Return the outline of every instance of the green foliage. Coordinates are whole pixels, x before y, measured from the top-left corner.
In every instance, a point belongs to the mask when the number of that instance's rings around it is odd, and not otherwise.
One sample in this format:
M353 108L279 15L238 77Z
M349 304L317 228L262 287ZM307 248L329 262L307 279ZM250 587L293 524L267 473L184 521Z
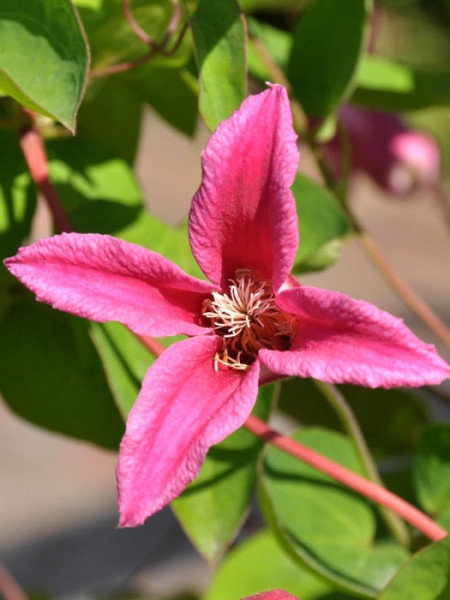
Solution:
M124 423L116 407L97 354L88 334L89 322L56 311L44 304L38 303L30 295L21 290L16 300L0 322L0 390L9 407L21 417L37 425L68 436L87 441L109 449L117 449L124 430Z
M368 598L374 598L408 556L404 549L391 543L374 541L375 531L375 520L373 512L367 502L318 471L271 446L267 452L264 464L261 488L262 508L267 520L275 532L279 540L290 556L344 590ZM307 429L293 435L293 439L315 450L357 473L361 473L361 465L351 442L342 435L321 429Z
M171 504L184 529L200 553L211 563L217 563L237 535L247 515L256 479L256 469L261 451L263 447L263 442L247 431L241 428L209 451L199 476L190 484L182 495ZM271 385L260 388L257 403L253 413L264 420L268 418L277 386Z
M108 0L107 2L95 0L76 0L88 39L92 57L92 69L95 70L136 58L141 56L147 52L148 48L134 33L124 17L122 6L122 0ZM134 19L145 32L156 42L160 42L164 35L171 18L173 9L171 4L165 0L135 0L132 4L132 11Z
M155 358L129 329L116 322L91 323L91 335L107 376L108 382L118 408L125 421L139 393L142 381L148 369L155 360Z
M65 0L2 0L0 15L0 91L10 95L25 107L56 119L72 131L75 130L76 114L85 88L89 58L88 51L82 30L76 14L71 4Z
M197 81L187 68L182 67L178 68L156 67L146 65L136 71L132 80L142 100L149 104L156 112L175 128L188 135L193 137L197 122L197 102L198 86Z
M14 254L29 233L36 202L36 194L19 149L17 141L11 134L0 131L0 154L2 158L0 162L0 261ZM0 268L0 282L8 276L3 264Z
M449 106L450 100L450 69L446 67L424 68L416 68L375 56L366 56L362 62L357 79L356 88L350 101L369 108L391 111L396 111L418 109L439 105Z
M296 202L297 207L300 242L293 271L294 274L315 270L322 269L331 264L338 258L340 243L340 239L349 234L349 227L346 219L342 213L337 207L332 195L322 187L303 175L297 174L292 189ZM335 249L337 244L337 252L329 251Z
M96 85L89 87L78 115L78 123L77 132L81 139L93 141L96 145L100 144L108 147L111 152L133 164L136 154L142 123L142 115L143 99L133 86L129 82L126 77L117 76L106 80L99 81ZM77 153L76 144L73 153ZM66 160L70 160L70 151Z
M245 25L238 6L235 0L200 0L194 15L190 18L199 72L199 110L210 130L214 130L218 124L236 110L244 99L246 94Z
M355 597L334 591L334 587L308 569L300 566L291 560L275 541L269 530L258 532L234 549L230 553L218 568L206 593L205 600L227 600L231 598L239 598L278 586L277 587L285 589L302 600L348 600Z
M400 388L391 390L366 388L353 385L340 385L339 389L354 413L366 439L376 457L381 457L410 452L417 443L429 418L428 411L421 397L415 392ZM284 382L281 389L279 404L281 410L305 426L319 425L330 429L341 430L341 423L329 404L313 381L308 379L294 378Z
M450 538L448 537L439 542L427 547L412 557L393 579L380 596L378 600L445 600L450 597Z
M294 33L294 39L289 61L288 74L296 95L308 115L315 117L323 117L335 110L351 93L354 78L360 56L364 48L367 26L371 5L370 0L346 0L345 4L339 0L319 0L309 4L307 9L301 17Z
M413 473L416 492L421 505L447 527L450 523L450 425L446 423L437 423L428 427L416 448Z

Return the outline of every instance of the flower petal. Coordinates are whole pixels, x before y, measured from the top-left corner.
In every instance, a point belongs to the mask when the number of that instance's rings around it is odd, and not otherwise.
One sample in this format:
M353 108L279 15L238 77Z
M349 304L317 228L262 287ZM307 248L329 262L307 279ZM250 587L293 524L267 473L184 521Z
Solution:
M199 472L208 448L218 443L243 424L254 404L257 395L259 364L255 363L247 374L220 366L216 374L214 367L214 355L221 346L222 340L216 336L199 336L174 344L163 353L149 370L143 382L141 391L128 419L126 432L121 444L117 474L119 493L120 526L137 526L180 494Z
M263 364L275 373L289 376L312 377L328 382L339 383L346 382L369 387L389 387L402 386L415 387L427 384L438 384L450 375L450 368L438 355L433 346L424 344L404 325L402 321L366 302L353 299L342 294L304 286L280 292L277 298L278 304L286 311L296 315L299 320L297 337L289 351L281 352L262 350L258 355Z
M174 264L159 255L144 248L106 235L88 234L64 234L41 240L20 250L17 255L4 262L13 275L36 294L37 299L65 311L100 322L114 320L125 324L138 334L161 336L182 334L193 335L204 333L209 329L199 325L198 321L203 299L211 292L211 284L188 276Z
M298 245L298 230L295 202L290 189L297 169L298 154L287 92L282 86L274 85L261 94L247 98L231 117L219 125L202 154L203 181L193 200L189 221L190 240L193 253L206 276L216 284L225 287L228 279L233 277L235 270L244 268L258 270L264 278L273 279L275 289L281 287L291 271Z
M298 598L290 594L286 591L281 589L275 589L277 590L272 590L261 592L242 598L241 600L298 600Z

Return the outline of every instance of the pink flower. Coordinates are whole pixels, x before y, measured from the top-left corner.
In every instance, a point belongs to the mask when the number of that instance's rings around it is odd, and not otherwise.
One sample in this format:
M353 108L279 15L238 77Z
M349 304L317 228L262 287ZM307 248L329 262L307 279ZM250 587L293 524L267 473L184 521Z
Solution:
M241 600L298 600L297 597L293 596L284 590L278 589L276 590L272 590L261 592L242 598Z
M298 155L286 90L275 84L261 94L247 98L238 111L218 127L202 155L203 181L193 200L188 224L192 251L209 282L191 277L160 255L130 243L102 235L65 234L36 242L5 262L11 272L36 294L37 298L59 309L97 321L117 320L137 333L157 337L185 334L191 337L168 348L148 371L129 419L121 446L117 472L121 526L136 526L176 497L198 473L209 446L218 443L244 423L255 403L258 385L284 376L314 377L329 382L348 382L371 387L414 386L439 383L449 375L450 369L431 347L422 343L399 320L372 305L340 294L299 285L290 274L298 247L297 215L290 187L297 171Z
M440 176L441 157L439 148L435 140L429 135L407 129L396 115L360 109L354 106L346 105L339 112L340 120L348 136L351 151L352 167L354 171L365 172L387 191L395 196L406 196L418 187L437 184ZM336 178L340 177L342 166L342 150L340 138L336 137L323 146L323 151Z

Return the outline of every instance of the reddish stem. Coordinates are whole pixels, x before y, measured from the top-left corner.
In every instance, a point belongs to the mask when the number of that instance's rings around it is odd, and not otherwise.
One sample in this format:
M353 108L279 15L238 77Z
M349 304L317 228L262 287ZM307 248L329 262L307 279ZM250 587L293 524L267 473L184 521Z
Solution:
M5 600L28 600L27 596L18 583L4 565L0 564L0 596L3 596Z
M309 465L362 495L392 510L432 540L437 541L446 537L448 533L423 513L407 502L389 491L369 481L336 463L317 453L302 444L280 434L255 416L250 415L244 424L245 428L259 437L294 457Z
M54 221L59 231L64 232L74 231L72 225L59 199L56 191L50 181L49 176L47 159L43 140L41 135L34 123L31 123L20 132L20 144L33 180L47 203L51 212Z
M155 43L152 39L140 26L135 20L132 13L130 3L131 5L131 0L122 0L122 7L125 18L133 31L138 38L144 43L150 47L154 47Z
M161 344L157 339L147 336L136 334L134 334L145 347L153 354L157 357L163 353L167 348Z

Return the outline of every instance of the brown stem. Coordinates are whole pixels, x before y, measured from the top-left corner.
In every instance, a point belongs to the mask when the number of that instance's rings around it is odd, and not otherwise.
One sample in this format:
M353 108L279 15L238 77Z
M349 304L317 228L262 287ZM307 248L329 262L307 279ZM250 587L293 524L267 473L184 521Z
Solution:
M6 600L28 600L28 597L22 589L18 583L4 565L0 564L0 595Z
M285 452L329 476L340 483L366 497L386 507L399 515L433 541L438 541L449 535L446 531L434 522L430 518L410 504L391 492L369 481L290 438L284 436L253 415L249 415L244 425L246 429L261 438Z
M38 129L34 123L30 121L29 125L20 131L20 145L29 169L33 180L47 203L57 228L62 232L68 232L73 231L72 225L59 199L55 189L51 183L49 177L48 166L44 143L41 135Z

